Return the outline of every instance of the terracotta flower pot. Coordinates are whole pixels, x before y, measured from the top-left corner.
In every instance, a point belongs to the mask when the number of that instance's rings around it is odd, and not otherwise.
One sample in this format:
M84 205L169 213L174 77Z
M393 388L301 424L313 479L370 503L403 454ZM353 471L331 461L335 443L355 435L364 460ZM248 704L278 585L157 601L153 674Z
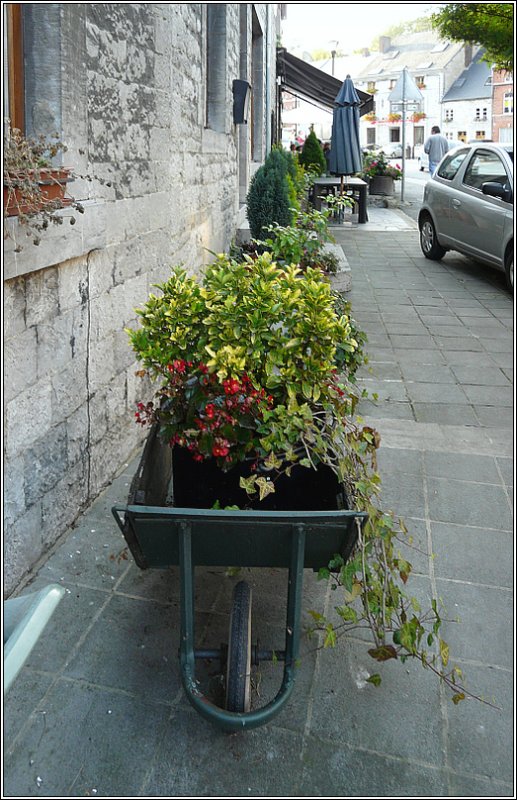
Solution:
M16 216L20 214L35 214L48 204L55 203L55 209L68 206L73 202L72 198L65 198L66 184L72 181L70 168L43 168L38 170L37 183L40 190L35 192L33 199L28 197L27 190L23 185L27 180L31 182L35 179L35 171L4 174L4 215L9 216Z

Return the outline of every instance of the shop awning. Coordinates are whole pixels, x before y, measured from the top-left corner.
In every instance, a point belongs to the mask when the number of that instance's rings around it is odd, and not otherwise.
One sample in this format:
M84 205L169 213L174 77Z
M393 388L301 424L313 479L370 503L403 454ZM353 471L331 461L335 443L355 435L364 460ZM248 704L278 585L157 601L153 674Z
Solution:
M277 48L277 74L280 88L302 99L321 107L331 110L335 107L335 99L341 89L342 81L320 70L287 52L285 48ZM374 98L369 94L356 89L362 103L359 108L361 116L373 110Z

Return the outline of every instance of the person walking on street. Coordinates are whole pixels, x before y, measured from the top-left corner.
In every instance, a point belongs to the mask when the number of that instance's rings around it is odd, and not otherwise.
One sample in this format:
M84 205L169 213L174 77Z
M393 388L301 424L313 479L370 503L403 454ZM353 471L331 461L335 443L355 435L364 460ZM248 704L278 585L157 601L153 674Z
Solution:
M325 142L323 146L323 151L326 162L326 169L327 175L330 175L330 144L329 142Z
M429 171L432 177L435 172L438 164L444 155L449 149L449 145L448 141L440 132L440 128L437 126L433 126L431 130L431 134L424 144L424 151L429 157Z

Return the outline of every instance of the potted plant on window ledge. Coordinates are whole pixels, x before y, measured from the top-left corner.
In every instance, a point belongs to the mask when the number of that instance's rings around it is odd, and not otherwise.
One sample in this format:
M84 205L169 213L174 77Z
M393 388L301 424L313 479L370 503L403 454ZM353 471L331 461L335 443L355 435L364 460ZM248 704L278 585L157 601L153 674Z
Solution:
M67 150L66 146L58 139L57 134L48 138L42 135L37 138L27 138L18 129L8 129L4 142L4 217L17 217L20 225L25 226L35 245L40 244L40 234L52 224L62 224L64 218L58 212L66 208L73 208L81 214L84 210L82 204L66 194L68 184L74 180L72 168L56 165L53 162L57 155ZM6 236L13 235L3 226ZM69 222L74 225L75 219L72 215ZM21 250L21 246L17 244L15 250Z

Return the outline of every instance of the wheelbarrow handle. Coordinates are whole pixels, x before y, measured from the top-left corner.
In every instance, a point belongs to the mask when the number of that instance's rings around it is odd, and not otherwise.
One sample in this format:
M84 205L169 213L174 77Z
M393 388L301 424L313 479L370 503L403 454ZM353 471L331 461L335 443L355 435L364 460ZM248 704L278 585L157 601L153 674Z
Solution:
M214 705L199 689L195 677L194 622L194 565L192 559L192 547L190 525L183 520L180 524L180 533L181 617L180 665L182 682L189 701L203 717L214 723L223 730L229 732L254 728L264 724L278 714L287 701L294 687L295 678L294 673L299 650L305 543L305 525L296 523L292 529L292 547L289 571L286 628L286 650L282 684L275 698L262 708L247 712L231 712Z

